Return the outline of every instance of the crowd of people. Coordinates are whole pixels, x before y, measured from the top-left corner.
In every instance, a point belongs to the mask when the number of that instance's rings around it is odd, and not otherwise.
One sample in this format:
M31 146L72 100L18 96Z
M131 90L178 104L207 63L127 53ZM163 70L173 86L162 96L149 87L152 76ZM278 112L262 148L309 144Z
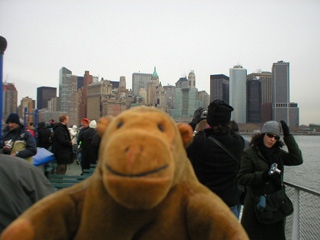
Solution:
M241 222L250 239L285 239L285 219L268 225L258 221L255 212L255 196L272 193L283 188L283 181L284 165L300 165L303 161L301 152L285 121L269 121L264 124L259 134L253 136L250 143L239 134L239 127L235 121L231 121L232 106L221 100L214 100L209 105L207 109L199 108L194 112L194 116L189 125L194 129L194 137L192 143L185 149L192 164L196 175L200 182L220 197L240 221L240 213L243 206ZM83 118L79 127L75 125L68 128L69 120L68 115L61 115L57 124L52 118L48 123L40 122L36 133L37 143L32 133L32 125L25 130L20 122L18 114L12 112L6 121L7 126L4 128L2 153L11 157L1 157L1 161L11 161L16 164L11 158L18 157L16 162L27 160L32 163L32 157L37 153L37 147L41 147L53 152L57 163L56 174L66 174L67 166L75 160L81 165L82 172L97 162L100 138L96 131L97 124L95 120L91 121L87 118ZM39 196L29 201L29 205L38 199L52 192L46 180L39 176L41 184L29 183L34 188L39 188ZM10 217L0 217L0 231L27 207L22 207ZM288 146L288 151L281 150L284 143ZM1 186L3 181L4 177L0 175ZM282 132L284 142L280 140ZM0 202L5 202L5 199L0 198ZM274 169L275 163L277 171L270 171ZM6 211L0 208L1 214Z

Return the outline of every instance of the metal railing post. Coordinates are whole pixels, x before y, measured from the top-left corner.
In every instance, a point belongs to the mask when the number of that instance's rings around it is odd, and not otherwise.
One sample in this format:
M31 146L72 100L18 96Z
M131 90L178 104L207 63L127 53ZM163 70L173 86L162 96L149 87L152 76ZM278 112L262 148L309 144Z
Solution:
M300 190L296 188L294 188L294 208L293 217L292 234L292 240L300 240Z
M0 141L2 141L2 122L3 104L3 55L7 47L7 42L5 38L1 36L0 37Z

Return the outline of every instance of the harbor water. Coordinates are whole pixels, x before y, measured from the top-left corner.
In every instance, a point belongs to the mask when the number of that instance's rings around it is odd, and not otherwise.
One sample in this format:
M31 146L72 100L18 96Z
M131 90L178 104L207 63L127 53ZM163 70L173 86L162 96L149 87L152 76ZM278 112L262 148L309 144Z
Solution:
M294 135L295 139L299 146L302 152L303 158L304 161L302 165L296 166L285 166L284 173L284 177L285 181L296 184L303 187L320 192L320 135ZM252 136L246 135L245 134L244 138L250 141ZM283 149L288 150L284 145Z

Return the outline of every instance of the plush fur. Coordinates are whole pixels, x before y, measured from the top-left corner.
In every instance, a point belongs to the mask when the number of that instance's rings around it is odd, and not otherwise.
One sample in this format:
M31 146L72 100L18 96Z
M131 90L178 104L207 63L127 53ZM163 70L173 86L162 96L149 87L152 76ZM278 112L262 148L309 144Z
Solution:
M98 131L103 132L97 168L91 177L79 184L51 195L38 202L30 208L8 227L2 234L1 240L22 239L37 239L41 240L62 239L118 239L122 240L137 239L169 240L190 239L248 239L244 230L235 217L221 199L198 182L184 148L191 142L193 133L191 127L187 124L176 124L168 115L154 108L144 107L136 107L122 113L115 118L102 118L98 124Z

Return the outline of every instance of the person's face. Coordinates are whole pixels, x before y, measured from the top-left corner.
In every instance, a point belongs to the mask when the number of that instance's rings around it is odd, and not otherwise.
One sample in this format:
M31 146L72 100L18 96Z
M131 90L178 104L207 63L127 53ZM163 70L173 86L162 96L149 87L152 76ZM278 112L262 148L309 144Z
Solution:
M88 126L89 125L85 122L81 122L82 127L87 128Z
M8 122L7 126L9 127L10 131L18 127L19 125L16 123Z
M279 136L276 135L271 133L265 133L263 140L264 144L267 148L272 148L277 141L279 140Z
M68 115L64 121L64 122L67 126L69 122L69 118Z

